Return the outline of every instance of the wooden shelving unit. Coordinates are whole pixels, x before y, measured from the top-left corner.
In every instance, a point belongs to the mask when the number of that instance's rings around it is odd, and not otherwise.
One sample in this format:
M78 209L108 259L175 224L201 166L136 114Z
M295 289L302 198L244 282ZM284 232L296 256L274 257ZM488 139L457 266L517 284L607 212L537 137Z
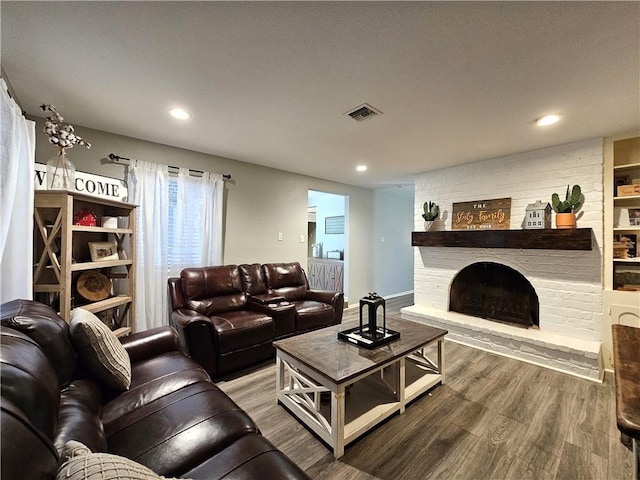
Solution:
M624 213L630 209L640 209L640 195L632 195L622 196L617 193L616 186L621 183L632 183L636 178L640 183L640 136L629 135L607 139L605 146L605 269L605 289L619 291L625 294L633 293L620 284L620 272L630 268L637 269L640 276L640 256L636 245L635 252L629 252L629 258L615 258L613 251L614 242L622 236L626 236L632 239L637 243L640 238L640 226L628 223L624 225L617 223L622 220L616 214L616 208L622 208ZM640 295L637 291L634 295Z
M101 314L118 335L128 335L134 324L135 279L135 205L103 199L74 192L48 190L35 192L34 219L34 298L55 307L64 319L69 321L74 308L81 307L96 314ZM109 297L99 301L90 301L83 298L75 288L80 273L92 270L98 271L111 279L112 289ZM98 226L82 226L73 224L74 213L82 209L88 209L97 217L99 225L102 217L119 217L124 225L117 228L109 228ZM120 259L105 261L92 261L88 242L115 241Z
M640 327L640 292L625 289L624 285L620 286L620 280L625 278L625 272L640 271L640 258L614 258L614 237L626 234L635 235L637 240L640 240L640 226L619 226L615 208L640 208L640 195L618 196L616 189L616 178L628 176L630 181L640 178L640 131L605 139L604 147L604 220L603 279L604 288L603 297L603 355L606 368L613 368L611 329L611 324L621 324Z

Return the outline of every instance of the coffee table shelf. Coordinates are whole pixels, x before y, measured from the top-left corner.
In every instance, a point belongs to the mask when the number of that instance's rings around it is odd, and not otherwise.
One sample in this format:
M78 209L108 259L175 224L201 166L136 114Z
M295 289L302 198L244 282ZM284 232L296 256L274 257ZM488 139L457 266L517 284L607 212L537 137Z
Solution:
M366 393L372 393L371 385L367 385L375 382L380 379L368 378L352 386L352 391L346 400L345 409L345 424L344 429L345 445L349 444L371 429L371 425L378 424L399 410L400 403L390 391L386 392L387 397L385 402L384 395L380 392L372 392L378 395L366 395ZM360 392L356 391L358 387L363 387ZM376 400L382 402L377 404ZM374 373L371 377L376 377ZM366 385L360 385L361 382ZM380 386L381 382L376 385Z
M390 321L390 327L408 333L398 341L373 350L365 350L337 339L337 332L346 328L345 324L275 342L276 352L276 379L277 401L332 448L336 458L342 457L346 446L395 413L403 413L409 403L438 384L444 383L444 337L447 331L412 322L397 319Z

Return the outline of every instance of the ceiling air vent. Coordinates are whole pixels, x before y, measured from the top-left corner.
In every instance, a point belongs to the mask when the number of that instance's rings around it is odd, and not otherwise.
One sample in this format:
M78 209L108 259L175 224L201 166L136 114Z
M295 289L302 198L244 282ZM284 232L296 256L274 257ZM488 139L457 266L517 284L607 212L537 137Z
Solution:
M357 121L362 121L366 119L371 118L378 115L382 113L381 111L375 109L368 104L364 104L357 107L351 111L347 113L350 117Z

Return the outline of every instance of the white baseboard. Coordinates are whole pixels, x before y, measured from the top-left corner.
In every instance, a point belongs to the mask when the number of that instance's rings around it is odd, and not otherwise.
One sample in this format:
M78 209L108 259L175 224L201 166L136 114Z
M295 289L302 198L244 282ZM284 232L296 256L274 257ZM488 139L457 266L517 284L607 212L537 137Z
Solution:
M384 296L385 299L390 299L414 294L414 292L415 291L411 290L409 291L408 291L392 294Z

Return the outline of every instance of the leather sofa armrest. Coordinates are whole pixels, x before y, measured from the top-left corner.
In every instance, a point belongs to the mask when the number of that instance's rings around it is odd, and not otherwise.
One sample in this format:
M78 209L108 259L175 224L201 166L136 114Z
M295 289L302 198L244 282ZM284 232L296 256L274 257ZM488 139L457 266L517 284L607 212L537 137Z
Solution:
M307 299L320 302L331 304L336 300L338 296L343 296L343 294L339 292L320 290L307 290Z
M207 322L205 323L210 324L209 318L193 310L185 308L179 308L181 309L174 310L171 314L171 320L173 321L177 328L186 328L191 324L195 322Z
M189 356L197 362L213 377L217 376L218 372L217 351L214 326L209 318L193 310L185 308L181 308L171 312L171 319Z
M180 351L180 341L176 331L172 327L164 326L132 334L119 339L128 353L132 363L134 363L172 351Z
M335 324L341 323L344 309L344 295L342 292L338 292L319 290L307 290L307 299L326 303L332 305L335 312Z
M170 316L170 320L172 324L177 331L182 347L187 354L192 355L192 343L196 342L195 337L203 334L207 337L205 342L214 344L212 336L212 324L209 318L193 310L186 308L181 308L173 311ZM200 339L199 343L206 339ZM201 333L194 334L197 331Z
M249 296L248 301L259 304L269 304L278 303L282 302L286 300L284 296L273 293L264 293L266 294L261 294Z

